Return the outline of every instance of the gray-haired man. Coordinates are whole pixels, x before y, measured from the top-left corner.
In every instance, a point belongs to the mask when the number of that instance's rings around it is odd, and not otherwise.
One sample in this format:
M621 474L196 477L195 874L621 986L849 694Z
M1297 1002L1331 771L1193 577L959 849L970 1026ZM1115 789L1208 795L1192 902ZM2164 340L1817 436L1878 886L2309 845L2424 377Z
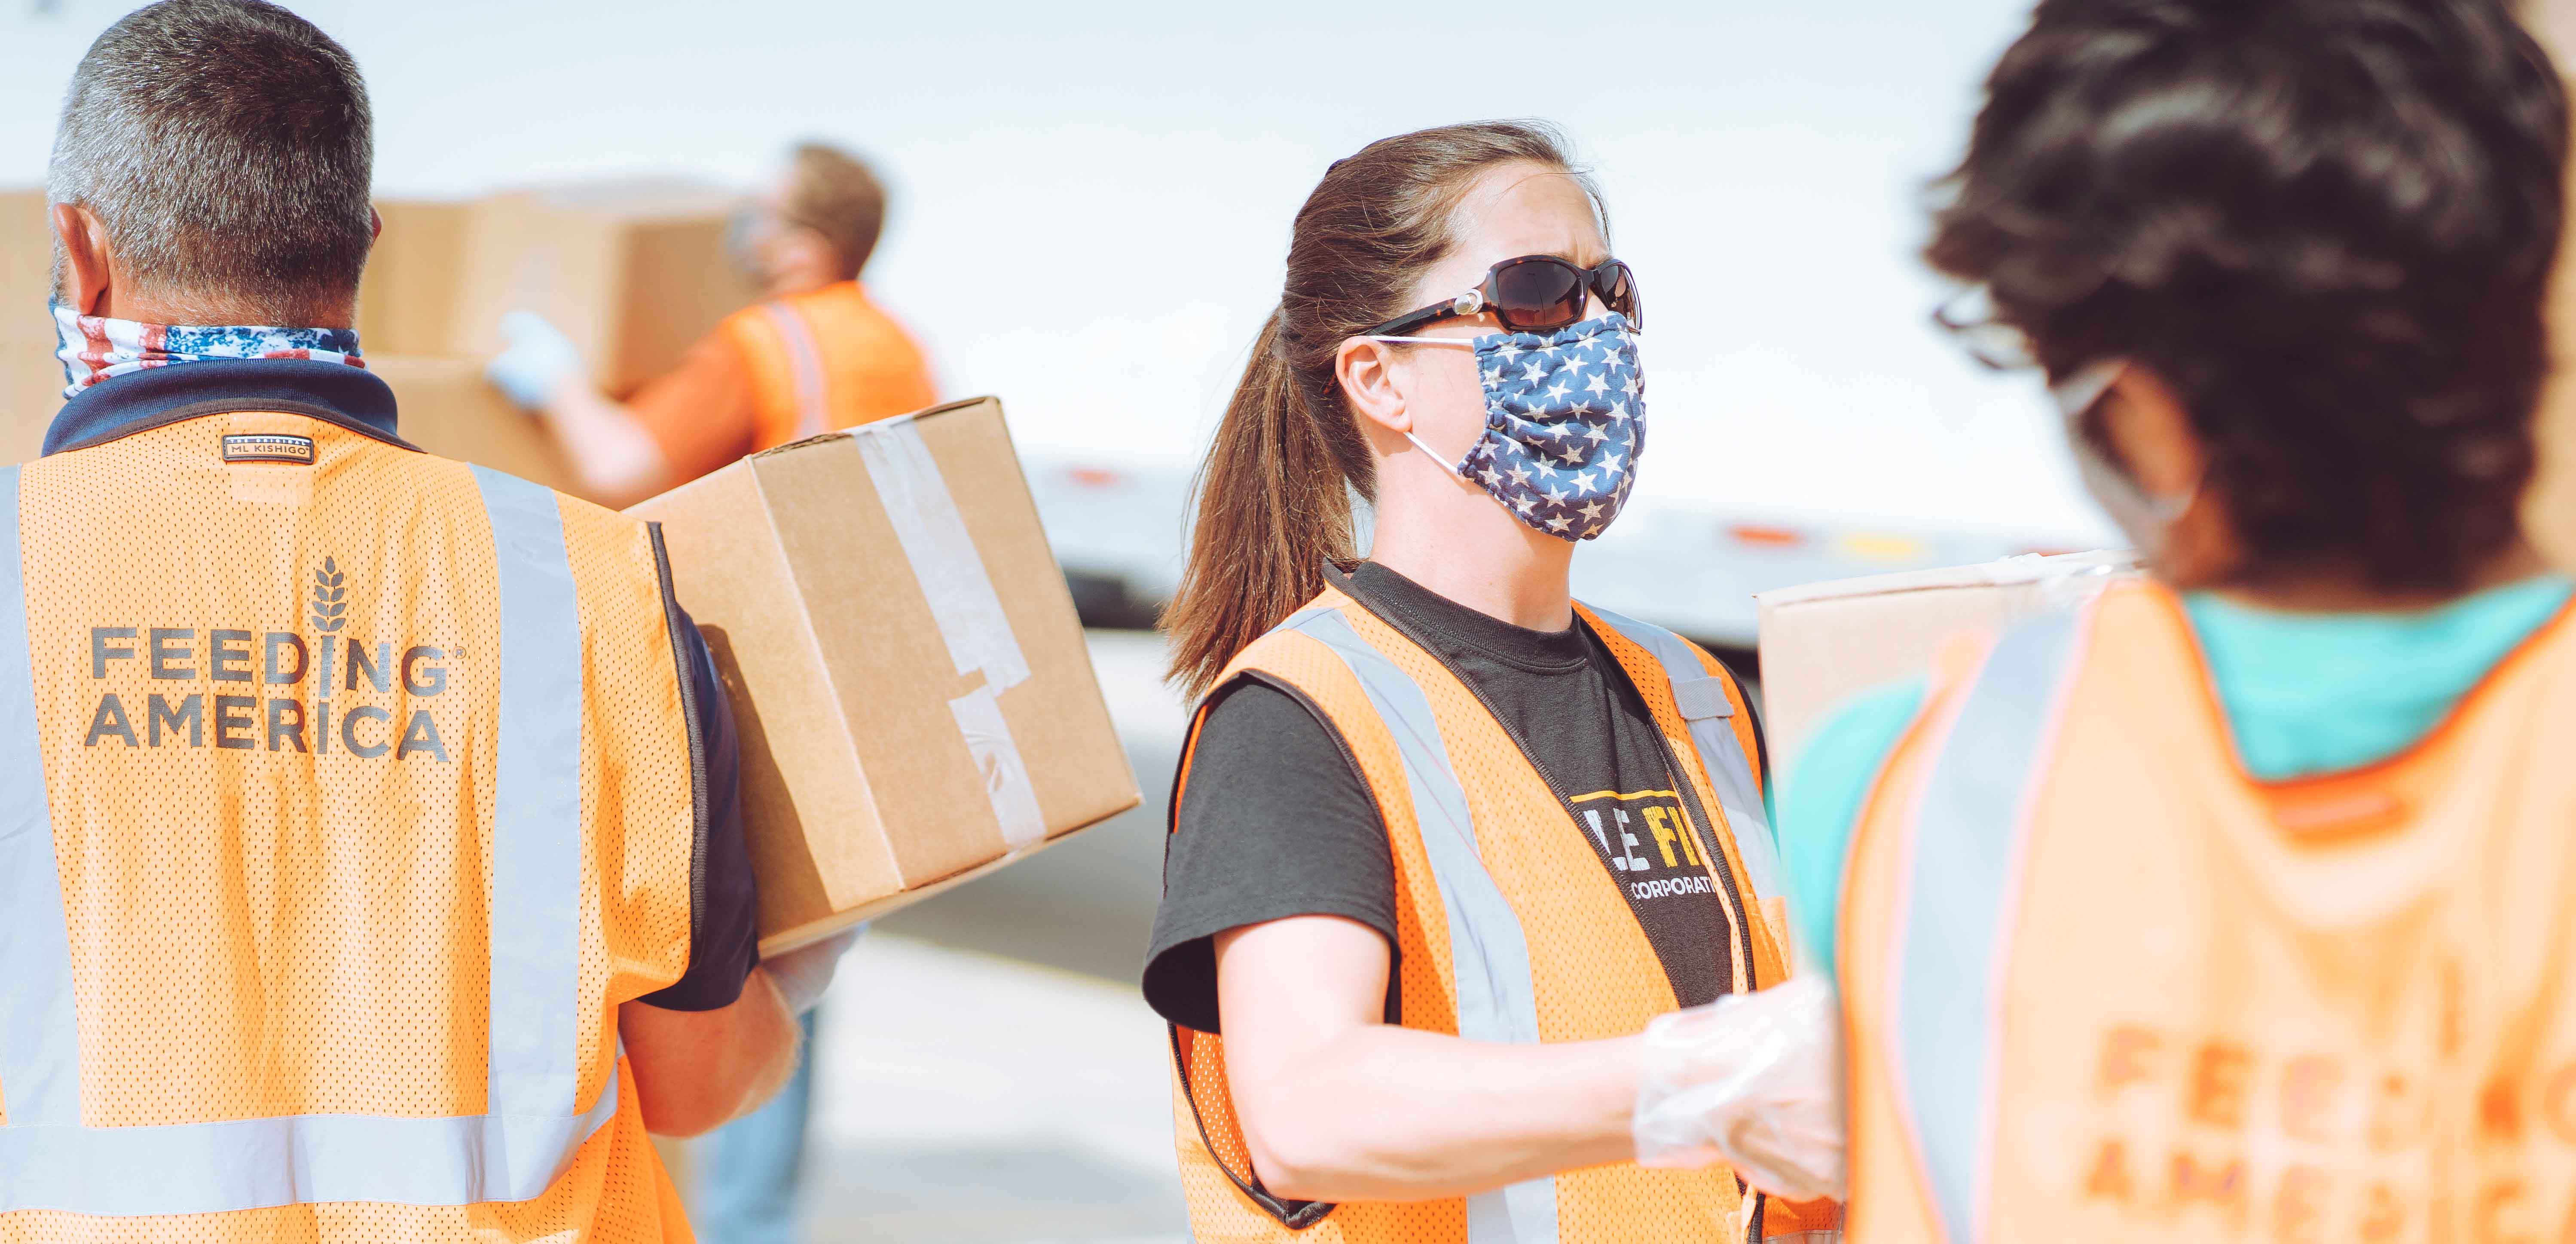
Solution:
M527 483L423 454L398 437L394 396L366 367L349 324L372 236L370 110L356 64L309 22L258 0L170 0L126 15L92 45L68 92L49 176L67 398L39 461L0 472L0 1207L0 1237L241 1239L657 1239L686 1233L644 1132L698 1133L756 1105L789 1071L807 962L758 967L736 797L734 727L701 636L670 598L655 530Z

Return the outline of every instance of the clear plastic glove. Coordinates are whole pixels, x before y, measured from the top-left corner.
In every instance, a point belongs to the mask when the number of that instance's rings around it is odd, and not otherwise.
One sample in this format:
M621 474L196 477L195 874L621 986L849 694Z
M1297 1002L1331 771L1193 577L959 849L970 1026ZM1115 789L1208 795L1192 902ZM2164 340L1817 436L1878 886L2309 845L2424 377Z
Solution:
M1655 1018L1646 1029L1633 1127L1639 1164L1660 1167L1730 1166L1756 1189L1794 1202L1843 1196L1846 1176L1840 1021L1835 992L1821 977L1810 977Z
M792 1013L800 1016L813 1007L832 982L840 958L865 932L867 924L860 924L824 940L762 961L762 967L769 975Z
M521 408L534 410L546 405L567 379L584 373L584 365L578 348L570 338L539 314L526 310L515 310L503 316L498 325L507 346L487 363L486 378Z

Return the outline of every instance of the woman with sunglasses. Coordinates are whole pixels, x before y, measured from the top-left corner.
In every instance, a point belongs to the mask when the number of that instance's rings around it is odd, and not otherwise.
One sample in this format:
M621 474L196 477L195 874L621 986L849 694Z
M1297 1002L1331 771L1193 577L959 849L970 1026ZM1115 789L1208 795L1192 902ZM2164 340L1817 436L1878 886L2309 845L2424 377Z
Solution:
M1487 122L1390 137L1332 166L1296 217L1282 300L1263 331L1202 469L1189 567L1167 618L1178 680L1202 697L1182 763L1145 994L1172 1025L1184 1181L1198 1241L1643 1241L1782 1238L1836 1221L1832 1204L1790 1205L1834 1192L1840 1163L1828 999L1782 981L1781 938L1762 915L1773 871L1753 718L1722 665L1667 631L1576 605L1567 590L1570 557L1618 516L1645 440L1636 278L1609 253L1595 190L1542 126ZM1352 494L1372 503L1364 560Z

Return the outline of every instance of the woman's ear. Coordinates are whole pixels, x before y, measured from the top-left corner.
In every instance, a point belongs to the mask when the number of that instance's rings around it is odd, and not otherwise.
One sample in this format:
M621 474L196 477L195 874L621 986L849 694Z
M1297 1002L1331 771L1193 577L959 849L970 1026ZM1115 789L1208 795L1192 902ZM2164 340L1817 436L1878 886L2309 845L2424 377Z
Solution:
M2096 406L2102 435L2116 460L2143 492L2152 497L2188 497L2198 489L2208 469L2209 456L2181 400L2163 378L2142 364L2125 365L2107 400Z
M1398 346L1354 337L1341 343L1336 353L1334 374L1352 410L1369 424L1398 435L1414 431L1414 420L1396 380Z

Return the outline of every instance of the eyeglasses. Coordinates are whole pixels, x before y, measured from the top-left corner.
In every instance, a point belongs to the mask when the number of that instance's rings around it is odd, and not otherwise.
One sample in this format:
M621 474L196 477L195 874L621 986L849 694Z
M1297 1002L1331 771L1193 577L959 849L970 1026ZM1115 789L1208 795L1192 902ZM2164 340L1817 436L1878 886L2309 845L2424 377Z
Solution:
M1642 307L1632 270L1614 258L1587 270L1554 255L1529 255L1496 263L1480 285L1446 302L1425 307L1368 329L1359 336L1402 336L1442 319L1492 312L1504 329L1517 332L1554 331L1583 319L1591 295L1598 295L1607 308L1626 317L1633 329L1642 330Z
M1933 324L1956 339L1975 362L1995 371L2020 371L2038 366L2036 351L2025 333L2000 319L1987 287L1981 284L1963 289L1932 311Z

